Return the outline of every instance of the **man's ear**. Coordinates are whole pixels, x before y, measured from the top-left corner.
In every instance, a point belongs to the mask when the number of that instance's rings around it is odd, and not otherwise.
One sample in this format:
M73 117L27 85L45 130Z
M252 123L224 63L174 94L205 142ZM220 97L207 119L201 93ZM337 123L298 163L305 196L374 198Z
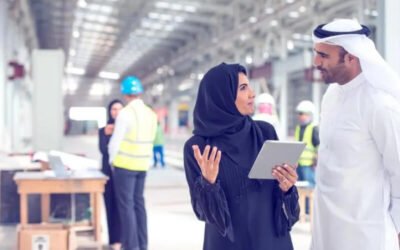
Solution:
M346 59L351 63L359 61L357 60L359 59L355 56L349 53L348 53L344 56L348 58Z

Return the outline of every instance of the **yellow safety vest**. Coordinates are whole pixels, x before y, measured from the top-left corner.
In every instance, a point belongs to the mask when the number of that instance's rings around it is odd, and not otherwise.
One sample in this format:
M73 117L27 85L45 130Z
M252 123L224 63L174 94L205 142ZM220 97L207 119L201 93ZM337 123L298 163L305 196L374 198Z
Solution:
M316 155L316 146L315 148L312 142L312 136L314 125L312 124L308 124L310 125L307 125L304 131L302 141L306 143L306 146L303 152L300 157L299 161L299 165L304 166L312 166L313 164L314 159ZM295 139L300 142L300 126L296 126L295 133Z
M156 135L157 121L156 115L148 106L145 105L141 106L128 106L124 108L131 118L132 126L131 130L126 134L122 142L120 143L118 152L113 161L113 166L134 171L147 171L149 168L152 155L153 145L153 141Z

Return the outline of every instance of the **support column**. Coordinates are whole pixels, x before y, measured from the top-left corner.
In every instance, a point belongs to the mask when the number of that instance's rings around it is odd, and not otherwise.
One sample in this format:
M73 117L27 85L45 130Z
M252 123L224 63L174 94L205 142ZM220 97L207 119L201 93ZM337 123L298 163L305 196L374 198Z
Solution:
M400 0L386 0L384 1L377 1L378 7L378 16L377 39L377 46L380 53L393 68L396 72L400 74L400 45L399 41L400 27L398 24L400 23L400 17L398 13L400 9Z
M312 84L312 100L315 106L315 113L313 118L315 123L319 123L320 106L322 97L321 98L322 87L322 83L317 80L315 80ZM313 73L314 76L313 79L319 79L319 74L318 70L314 70Z
M280 75L277 75L276 78L278 86L280 86L280 103L279 101L280 109L280 113L279 113L281 128L281 139L283 139L287 138L288 130L288 76L288 72L285 70L276 73ZM287 40L286 35L282 33L282 34L280 38L281 45L280 50L280 60L282 61L286 61L287 59Z
M33 142L34 150L60 150L62 146L62 142L64 127L64 122L62 82L64 63L64 53L60 50L33 50L33 56L32 71L34 88L33 93Z
M6 52L6 27L8 14L7 11L8 10L7 1L0 1L0 150L6 150L5 125L6 116L5 115L6 111L6 107L5 103L6 101L6 94L5 96L6 90L5 86L7 75L6 77L7 67L5 50Z
M178 132L179 123L178 104L176 101L172 101L169 107L168 114L168 120L169 134L172 135L176 135Z

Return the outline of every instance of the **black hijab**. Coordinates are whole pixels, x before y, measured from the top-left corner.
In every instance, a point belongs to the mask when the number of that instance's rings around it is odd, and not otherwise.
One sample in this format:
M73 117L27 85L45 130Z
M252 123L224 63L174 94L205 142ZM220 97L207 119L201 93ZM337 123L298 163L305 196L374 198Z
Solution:
M194 110L194 134L200 136L208 138L211 143L219 148L224 155L232 159L241 169L243 174L247 175L263 143L263 137L262 132L255 122L247 115L241 115L235 104L238 88L238 76L240 72L246 74L245 68L238 64L227 64L223 63L209 70L204 76L200 83L198 94Z
M112 106L117 103L121 103L119 104L124 105L123 102L117 99L115 99L109 103L107 111L107 124L114 124L116 119L112 118L111 113Z

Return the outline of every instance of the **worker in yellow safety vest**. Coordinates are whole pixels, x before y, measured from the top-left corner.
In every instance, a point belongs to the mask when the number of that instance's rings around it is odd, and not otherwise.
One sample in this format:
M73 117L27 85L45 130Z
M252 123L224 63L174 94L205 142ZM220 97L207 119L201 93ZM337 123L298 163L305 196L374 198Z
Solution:
M315 111L315 106L311 101L305 100L299 103L296 108L297 116L299 123L295 129L295 139L302 142L306 143L305 149L299 159L297 171L300 181L308 181L310 186L314 187L315 183L315 169L317 157L317 148L319 145L319 133L318 128L313 122L313 118Z
M121 239L123 250L147 250L147 218L144 199L144 186L146 173L150 166L152 157L153 143L156 134L157 122L157 118L155 112L143 102L140 97L143 92L143 87L139 79L133 76L127 76L121 83L121 93L123 94L127 104L120 112L117 117L113 134L108 147L110 158L110 162L113 167L114 182L117 206L121 219Z

